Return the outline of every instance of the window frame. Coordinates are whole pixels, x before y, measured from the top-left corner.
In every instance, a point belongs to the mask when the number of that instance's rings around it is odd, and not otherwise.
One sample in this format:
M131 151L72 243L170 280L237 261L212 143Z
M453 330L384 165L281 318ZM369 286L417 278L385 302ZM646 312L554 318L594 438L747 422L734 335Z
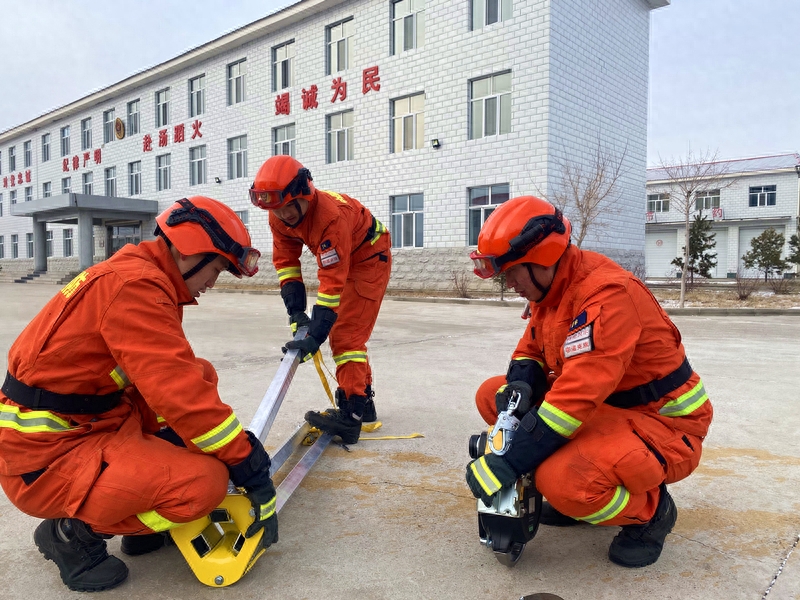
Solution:
M113 166L104 168L104 192L107 197L117 197L117 189L116 166ZM110 173L111 177L108 177Z
M231 106L245 102L247 97L246 92L247 58L245 57L226 65L226 92L227 106ZM233 70L238 67L238 74L234 75Z
M26 169L31 167L33 163L32 158L32 140L28 140L23 143L23 168Z
M512 130L512 103L513 79L511 70L506 70L469 80L468 96L469 100L468 139L473 140L510 134ZM485 95L475 97L475 87L477 83L489 80L489 92ZM508 90L498 92L494 89L498 84L498 79L505 76L509 77ZM480 109L481 131L480 135L475 135L475 128L476 108L480 102ZM491 133L486 133L490 118L490 111L487 106L494 106L495 116L492 120L495 131ZM504 104L508 114L507 130L503 131ZM490 104L493 99L497 101Z
M171 189L171 153L164 153L166 154L157 155L155 163L156 167L156 191L167 191Z
M296 149L296 124L294 122L272 128L272 134L273 156L286 155L294 157ZM283 151L288 144L289 152L279 151L279 145ZM279 139L279 135L282 131L285 136L283 139ZM289 137L289 128L291 128L291 137Z
M332 164L354 160L354 109L350 109L326 115L326 164ZM339 149L342 142L340 137L344 137L345 153L345 158L339 158ZM350 115L352 122L348 127L343 124L345 115ZM338 118L340 126L333 130L334 120ZM336 144L333 143L333 134L336 133ZM336 150L336 158L333 157L334 149ZM341 132L344 132L343 136L339 136Z
M10 206L17 204L17 190L12 190L9 192L9 196Z
M763 185L759 186L749 186L748 195L748 208L756 207L757 208L773 206L777 206L777 185ZM764 202L762 204L762 198Z
M47 198L52 196L52 182L48 181L42 183L42 196L43 198Z
M69 156L70 152L70 124L60 128L60 149L62 158Z
M351 16L328 25L325 30L326 54L326 75L330 75L348 70L353 61L353 48L352 39L355 34L354 21L354 17ZM336 47L336 68L334 69L333 53L332 50L335 43ZM341 28L341 35L335 39L333 37L337 28ZM343 68L340 63L343 57L345 64ZM345 24L350 33L345 32Z
M141 160L137 161L132 161L128 163L128 178L129 196L134 196L141 195L142 191L142 182L141 178L142 166Z
M207 148L205 144L189 148L189 185L192 186L201 185L207 183ZM198 157L193 156L194 152L202 151L202 156Z
M11 234L12 258L17 260L19 257L19 234Z
M24 189L24 200L25 202L29 202L33 200L33 186L26 186Z
M247 153L247 134L227 139L228 179L234 179L245 178L248 176ZM233 148L238 142L239 148Z
M28 231L25 235L25 239L26 249L27 258L34 258L34 254L35 250L34 248L33 233Z
M390 54L396 56L408 51L424 46L425 30L425 0L392 0L390 8ZM407 2L408 12L398 16L397 6ZM402 31L402 49L398 48L398 35ZM413 42L408 46L409 32ZM421 8L415 5L421 4Z
M115 130L114 126L115 120L115 108L111 108L103 112L103 134L104 144L112 142L115 138Z
M5 237L4 235L0 235L0 259L4 259L5 257L5 252L4 247Z
M660 192L654 193L647 194L647 213L668 213L670 210L670 194L667 192Z
M50 229L46 229L46 257L49 258L54 256L53 246L54 236L54 232Z
M126 112L127 116L126 123L126 136L129 136L139 134L141 130L140 109L140 98L128 102Z
M490 214L499 206L510 199L510 183L507 182L467 187L467 207L468 211L467 218L468 223L467 232L467 245L472 246L476 246L478 236L483 225ZM474 230L476 223L473 222L473 214L480 214L480 223L476 230ZM473 200L482 197L486 197L488 202L481 204L473 204ZM477 196L473 197L473 193L481 191L479 190L486 190L486 196ZM496 195L500 201L493 201Z
M189 118L194 118L199 116L205 114L205 72L188 80L189 106ZM199 83L197 89L193 89L195 81Z
M390 127L391 143L389 152L398 154L406 151L424 148L424 135L425 93L421 92L391 100L390 109L391 120ZM411 126L411 133L412 145L406 148L406 126L409 122ZM398 116L397 111L399 103L408 102L407 111ZM415 112L414 101L417 97L422 99L422 109ZM398 141L402 142L400 150L398 146ZM397 139L398 135L402 136L402 140ZM400 123L400 130L398 133L398 123Z
M424 248L424 192L419 192L390 196L389 208L392 236L392 249L415 248ZM411 224L411 232L410 236L413 243L406 244L406 223ZM405 198L405 208L398 211L396 203ZM413 203L416 199L420 201L419 208L415 208Z
M13 173L16 169L16 146L8 146L8 157L9 173Z
M720 207L720 189L715 189L713 190L709 190L699 191L695 193L695 211L711 210Z
M71 176L66 176L68 177L63 177L61 180L61 184L62 194L68 193L72 193L71 190Z
M494 24L509 20L513 15L513 0L471 0L470 5L470 31L477 31ZM497 18L489 23L490 13L490 4L494 4L497 9ZM478 18L481 19L478 25Z
M69 257L73 256L73 241L74 237L72 228L66 228L62 230L63 257Z
M170 86L156 91L155 94L155 125L157 129L165 128L170 122Z
M272 89L273 93L290 88L294 85L294 70L295 46L295 40L292 39L281 44L275 46L271 49L272 65ZM285 51L286 56L279 59L278 54ZM288 83L283 79L288 78ZM280 72L278 65L281 65Z
M49 161L51 157L50 148L50 143L51 133L46 133L41 136L41 143L42 163Z
M92 147L92 117L88 117L81 120L81 147L82 151L90 150Z
M93 195L93 171L88 171L81 174L82 184L81 188L83 195Z

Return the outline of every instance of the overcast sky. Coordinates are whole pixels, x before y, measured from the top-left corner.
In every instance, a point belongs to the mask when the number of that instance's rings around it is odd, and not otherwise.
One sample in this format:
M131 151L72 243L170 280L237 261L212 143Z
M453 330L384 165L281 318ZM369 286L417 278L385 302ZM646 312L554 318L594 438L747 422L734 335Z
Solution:
M800 80L793 71L800 48L800 0L673 0L672 5L652 12L651 35L648 164L657 164L661 158L684 157L690 145L694 152L718 151L720 157L729 158L797 151L800 145L800 96ZM13 127L229 32L293 2L288 0L57 0L0 0L0 132Z

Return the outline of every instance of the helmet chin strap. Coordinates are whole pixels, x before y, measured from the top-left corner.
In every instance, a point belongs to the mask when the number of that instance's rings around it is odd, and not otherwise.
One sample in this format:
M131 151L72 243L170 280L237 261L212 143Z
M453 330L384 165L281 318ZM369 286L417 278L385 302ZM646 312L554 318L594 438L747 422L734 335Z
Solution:
M524 263L528 271L531 281L536 288L540 291L542 295L539 299L535 301L537 304L544 300L551 288L555 277L560 259L556 264L556 268L555 270L553 279L546 287L541 285L536 278L533 271L530 263Z
M306 214L302 212L297 198L292 199L286 206L293 206L297 212L299 217L297 222L293 224L290 224L285 221L281 220L287 227L291 228L295 228L299 226L303 221L306 215Z
M197 264L182 275L184 282L194 275L217 258L218 255L214 253L207 253L204 258L200 260Z

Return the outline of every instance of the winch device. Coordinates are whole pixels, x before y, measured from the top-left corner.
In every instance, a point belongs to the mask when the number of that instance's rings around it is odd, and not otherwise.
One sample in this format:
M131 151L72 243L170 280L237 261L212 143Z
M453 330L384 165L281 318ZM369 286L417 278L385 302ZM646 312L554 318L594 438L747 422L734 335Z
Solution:
M220 505L207 516L185 524L170 531L172 538L199 581L211 587L223 587L233 584L246 574L265 551L261 544L263 529L249 539L245 538L245 532L254 519L251 504L244 492L229 483L227 496ZM308 448L304 454L276 489L276 512L280 512L288 499L330 443L332 436L323 432L312 445L306 447L303 442L309 435L309 424L302 424L271 456L270 476L273 476L297 449ZM263 443L267 436L299 364L299 350L288 350L285 355L248 428ZM300 340L306 336L307 327L301 327L293 339Z
M542 503L542 496L535 487L533 473L528 473L517 479L514 485L501 488L492 498L492 505L487 507L481 499L477 500L479 538L481 544L492 550L497 560L502 564L512 567L518 562L526 545L536 534L538 529ZM520 399L519 392L512 392L507 410L500 413L494 426L487 431L470 437L469 450L471 458L475 459L490 452L501 456L507 452L513 443L513 437L520 425L520 419L514 414Z

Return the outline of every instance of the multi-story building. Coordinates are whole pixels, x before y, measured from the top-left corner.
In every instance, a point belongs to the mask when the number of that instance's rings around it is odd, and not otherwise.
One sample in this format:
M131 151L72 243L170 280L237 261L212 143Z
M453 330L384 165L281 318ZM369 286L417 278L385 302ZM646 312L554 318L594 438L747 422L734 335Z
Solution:
M784 257L790 252L788 243L791 236L798 233L798 216L800 212L800 155L791 153L743 159L723 161L719 169L712 169L708 173L725 173L706 189L699 190L691 204L692 217L700 211L712 220L717 264L711 276L718 278L735 278L738 271L747 274L741 257L751 249L750 241L771 227L785 236ZM648 278L673 277L677 268L670 262L683 253L685 234L685 213L676 203L673 196L676 192L663 168L651 168L647 170L646 242L646 266ZM792 267L786 274L796 272L796 267Z
M155 215L181 196L206 195L225 202L243 217L266 260L258 281L277 282L268 262L271 243L266 214L248 203L248 189L260 164L273 153L293 154L310 169L318 187L346 192L362 201L391 230L396 251L392 287L449 287L453 272L470 269L468 254L487 215L507 197L551 189L561 161L591 162L598 142L625 149L619 218L588 237L584 246L599 250L627 265L644 261L644 226L639 206L645 179L649 13L670 0L595 0L591 6L570 0L303 0L274 14L0 134L0 197L5 208L0 224L4 260L29 259L39 271L66 256L82 268L108 256L123 243L152 237Z

